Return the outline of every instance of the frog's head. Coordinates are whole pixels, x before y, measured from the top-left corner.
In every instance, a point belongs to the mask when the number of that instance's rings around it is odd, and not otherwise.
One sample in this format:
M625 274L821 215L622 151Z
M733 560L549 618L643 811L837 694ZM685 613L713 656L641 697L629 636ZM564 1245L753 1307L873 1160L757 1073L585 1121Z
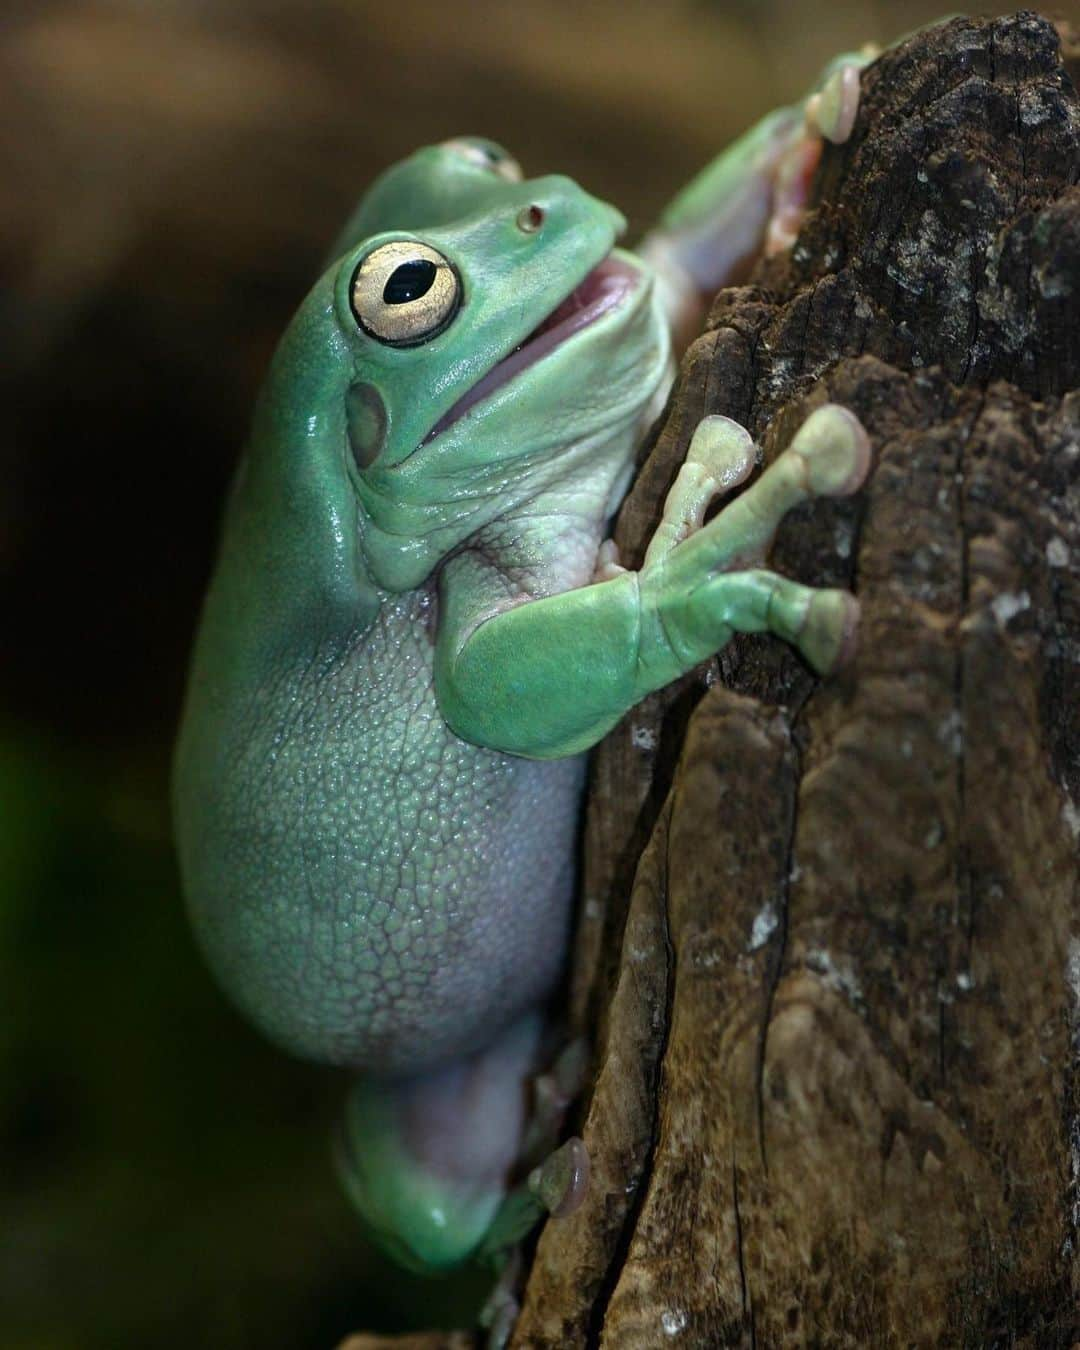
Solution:
M459 141L419 152L379 180L341 237L347 246L308 300L309 322L332 326L321 339L333 357L333 388L324 382L319 396L343 410L344 467L359 505L363 552L373 580L391 591L415 588L444 557L484 524L557 481L566 471L566 456L609 445L620 434L630 456L634 427L661 379L667 360L667 335L647 272L635 258L613 248L625 224L620 214L561 175L523 181L514 162L490 142Z

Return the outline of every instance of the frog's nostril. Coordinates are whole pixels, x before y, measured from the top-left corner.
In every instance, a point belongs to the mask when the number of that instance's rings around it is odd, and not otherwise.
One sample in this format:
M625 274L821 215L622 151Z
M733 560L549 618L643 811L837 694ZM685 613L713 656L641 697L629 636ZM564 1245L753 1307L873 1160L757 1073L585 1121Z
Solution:
M518 228L524 232L531 233L539 230L545 218L545 210L534 203L520 211L517 216L516 221Z

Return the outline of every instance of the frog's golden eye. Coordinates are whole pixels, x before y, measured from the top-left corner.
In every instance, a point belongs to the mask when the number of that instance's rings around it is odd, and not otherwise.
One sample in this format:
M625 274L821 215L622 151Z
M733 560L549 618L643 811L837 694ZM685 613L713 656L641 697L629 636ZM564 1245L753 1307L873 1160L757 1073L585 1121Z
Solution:
M444 331L457 312L461 301L461 283L451 263L436 250L422 243L404 240L388 243L376 248L358 265L351 282L350 301L354 316L363 330L382 343L393 346L409 346L424 343Z
M517 161L496 143L482 138L462 137L443 142L443 148L455 151L464 159L478 167L490 170L510 182L519 182L523 180L523 172Z

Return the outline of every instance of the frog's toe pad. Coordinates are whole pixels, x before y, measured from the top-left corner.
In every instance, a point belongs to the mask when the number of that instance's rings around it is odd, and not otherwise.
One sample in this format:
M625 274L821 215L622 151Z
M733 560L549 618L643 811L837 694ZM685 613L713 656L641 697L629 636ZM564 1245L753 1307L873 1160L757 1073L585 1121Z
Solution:
M574 1213L581 1205L588 1190L590 1171L589 1154L583 1141L575 1136L567 1140L530 1174L528 1181L529 1190L542 1202L553 1218L562 1218Z
M859 604L855 597L845 590L825 589L816 592L809 606L805 623L798 637L798 646L809 663L822 675L831 673L849 662L855 653L859 615Z
M861 62L851 62L842 65L834 71L820 91L807 102L807 119L810 126L826 139L835 144L842 144L850 138L858 110L860 94L860 74Z
M806 462L807 486L813 495L832 496L849 495L858 489L865 479L871 460L869 439L859 419L847 409L837 404L826 404L811 414L798 430L790 448Z

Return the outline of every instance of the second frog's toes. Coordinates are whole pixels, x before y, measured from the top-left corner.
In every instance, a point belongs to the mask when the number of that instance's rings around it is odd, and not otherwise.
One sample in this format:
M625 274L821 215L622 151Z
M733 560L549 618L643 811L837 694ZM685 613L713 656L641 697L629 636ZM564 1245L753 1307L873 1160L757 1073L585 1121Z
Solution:
M880 55L880 48L875 43L867 43L857 52L848 52L835 57L827 66L820 80L818 89L807 99L805 107L805 121L808 131L835 144L842 144L850 137L859 107L861 71Z
M847 409L837 404L827 404L814 411L800 426L785 454L795 454L805 462L806 487L810 494L824 496L845 496L855 492L863 483L871 462L870 443L866 432L858 418Z
M790 247L797 237L808 203L811 182L820 159L823 141L841 145L850 138L859 108L861 71L878 53L876 48L869 46L858 53L847 53L835 59L826 69L819 86L806 100L801 126L780 157L774 174L772 213L765 232L764 252L770 256Z
M821 90L811 96L806 104L806 120L808 129L834 144L842 144L850 137L858 110L860 91L860 65L853 63L841 65L828 79Z

